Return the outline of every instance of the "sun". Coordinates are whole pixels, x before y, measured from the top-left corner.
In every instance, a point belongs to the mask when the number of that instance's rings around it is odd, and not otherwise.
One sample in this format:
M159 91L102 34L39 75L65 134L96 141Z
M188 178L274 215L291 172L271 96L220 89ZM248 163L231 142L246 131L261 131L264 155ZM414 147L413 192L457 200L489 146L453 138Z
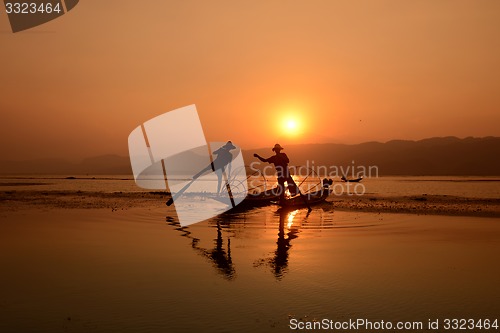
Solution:
M299 131L299 124L297 120L293 118L288 118L287 120L286 118L283 124L283 128L284 132L290 135L293 135L298 133Z
M297 127L297 122L295 120L291 119L286 122L286 128L291 131L295 130Z

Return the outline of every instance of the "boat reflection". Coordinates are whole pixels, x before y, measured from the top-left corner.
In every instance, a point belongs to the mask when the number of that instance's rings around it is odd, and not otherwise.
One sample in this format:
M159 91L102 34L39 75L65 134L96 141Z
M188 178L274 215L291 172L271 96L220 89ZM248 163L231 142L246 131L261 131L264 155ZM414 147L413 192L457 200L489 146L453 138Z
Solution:
M279 223L278 238L276 242L277 247L272 258L258 259L254 264L254 267L267 266L271 268L271 271L277 280L281 280L288 271L289 255L290 248L292 247L291 242L294 239L298 237L299 229L299 224L295 221L298 210L288 211L282 210L277 212L279 215ZM305 222L310 213L309 211L302 222Z
M269 267L272 273L277 280L281 280L288 271L289 257L289 252L292 246L291 241L297 237L300 231L300 227L306 222L309 216L309 212L298 221L298 216L300 209L292 210L279 210L274 214L279 216L279 224L276 244L276 248L271 257L259 259L254 262L253 267ZM222 216L218 219L214 220L216 229L217 236L214 240L215 246L211 250L200 246L201 242L199 238L194 237L188 227L182 227L174 218L170 217L166 218L167 223L175 228L182 236L190 239L192 249L202 256L210 261L218 273L227 280L231 280L235 278L235 269L231 255L231 238L227 237L227 250L224 246L223 228L229 227L234 224L228 216Z

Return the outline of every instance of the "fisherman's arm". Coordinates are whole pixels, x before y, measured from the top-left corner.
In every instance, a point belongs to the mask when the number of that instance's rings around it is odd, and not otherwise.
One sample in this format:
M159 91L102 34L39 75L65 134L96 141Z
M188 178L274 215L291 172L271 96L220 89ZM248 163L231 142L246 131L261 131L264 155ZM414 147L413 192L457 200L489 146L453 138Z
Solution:
M265 162L270 162L268 161L269 159L262 158L261 156L255 153L253 156L259 159L260 161Z

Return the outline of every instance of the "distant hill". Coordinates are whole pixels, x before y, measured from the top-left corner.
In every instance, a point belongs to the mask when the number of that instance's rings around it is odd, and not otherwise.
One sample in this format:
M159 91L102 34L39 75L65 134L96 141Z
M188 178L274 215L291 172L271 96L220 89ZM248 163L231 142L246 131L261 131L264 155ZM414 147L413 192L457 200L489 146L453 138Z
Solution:
M290 157L291 165L305 165L308 160L310 166L314 160L314 166L333 166L346 168L353 165L360 166L377 166L380 176L389 175L435 175L439 176L450 175L457 175L496 176L500 175L500 137L492 137L476 138L470 137L463 139L453 137L443 137L413 141L395 140L384 143L370 142L355 145L335 144L310 144L286 146L284 151ZM24 161L0 161L0 174L37 174L92 175L117 174L126 175L132 174L129 158L115 155L105 155L86 159L79 163L71 163L58 159L47 159ZM257 153L265 157L272 156L271 143L269 148L247 150L243 152L246 165L258 160L251 155Z
M346 167L350 165L363 166L378 166L379 176L388 175L436 175L440 176L449 175L468 175L487 176L500 175L500 137L470 138L461 139L454 137L443 137L413 141L395 140L384 143L370 142L355 145L333 144L286 145L285 150L290 159L290 164L297 165L305 165L307 161L316 165ZM251 155L255 152L265 157L269 156L273 153L270 148L246 152L244 156L246 163L254 159Z
M79 163L73 163L60 159L41 159L25 161L0 161L0 174L42 174L81 175L106 175L119 174L123 175L132 174L129 157L115 155L104 155L85 159Z

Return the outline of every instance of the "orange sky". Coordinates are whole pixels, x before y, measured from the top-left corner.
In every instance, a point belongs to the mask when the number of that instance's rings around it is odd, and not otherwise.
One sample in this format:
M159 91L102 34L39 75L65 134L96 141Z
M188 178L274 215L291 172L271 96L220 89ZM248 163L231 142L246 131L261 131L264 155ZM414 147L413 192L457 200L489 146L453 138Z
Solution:
M174 1L84 0L69 13L45 25L12 35L5 12L0 13L1 72L0 77L0 110L3 124L0 134L0 159L21 159L55 157L74 159L108 153L127 154L127 136L136 126L159 114L185 105L196 104L209 142L230 140L246 148L272 146L278 141L284 145L290 143L386 141L392 139L418 139L434 136L500 136L500 0L469 1L330 1ZM289 137L283 136L281 123L288 114L295 114L302 131L300 135Z

